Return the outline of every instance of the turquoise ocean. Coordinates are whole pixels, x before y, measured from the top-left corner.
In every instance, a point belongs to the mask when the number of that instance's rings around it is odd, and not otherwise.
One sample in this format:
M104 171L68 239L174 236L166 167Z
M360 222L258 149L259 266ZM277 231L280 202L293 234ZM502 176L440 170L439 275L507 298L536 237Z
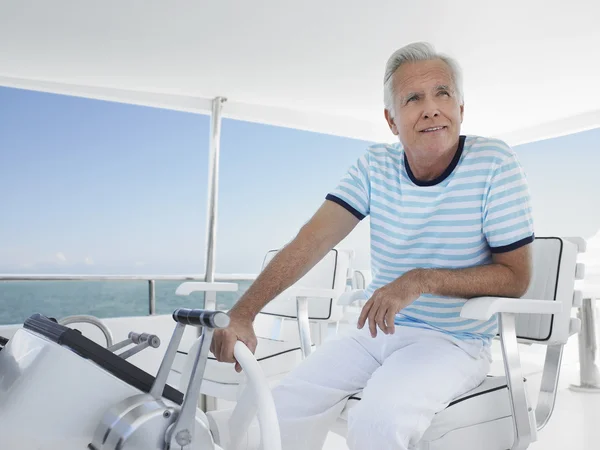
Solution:
M0 325L19 324L34 313L38 313L58 319L75 314L85 314L103 318L149 315L149 281L141 281L0 281ZM188 297L176 296L174 291L182 281L155 281L156 314L169 314L179 307L202 308L204 293L194 293ZM217 309L229 309L250 286L251 281L233 281L239 285L238 292L222 292L217 294Z

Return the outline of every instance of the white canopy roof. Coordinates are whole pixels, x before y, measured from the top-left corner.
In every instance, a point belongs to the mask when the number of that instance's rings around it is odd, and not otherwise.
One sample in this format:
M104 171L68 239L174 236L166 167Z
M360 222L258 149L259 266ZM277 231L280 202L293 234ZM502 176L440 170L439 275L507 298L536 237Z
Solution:
M458 59L464 70L466 103L463 132L501 137L514 144L600 127L600 3L592 0L505 0L501 2L455 1L306 0L302 1L268 0L243 1L229 0L101 0L7 0L0 2L0 85L205 113L210 113L210 100L217 95L229 98L224 110L227 117L372 140L394 140L383 119L382 82L385 61L396 48L417 40L426 40Z

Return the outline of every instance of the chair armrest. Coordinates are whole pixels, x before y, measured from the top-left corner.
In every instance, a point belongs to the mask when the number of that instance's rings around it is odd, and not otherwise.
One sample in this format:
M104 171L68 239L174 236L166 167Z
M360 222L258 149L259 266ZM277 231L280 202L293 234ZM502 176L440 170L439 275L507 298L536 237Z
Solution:
M365 291L361 289L362 290L353 290L345 292L341 295L337 302L338 305L343 306L349 306L358 301L362 300L366 300Z
M298 287L292 286L280 294L282 297L294 297L296 300L298 327L301 347L303 358L307 358L311 353L311 342L308 303L308 298L317 298L328 299L335 298L339 295L338 291L331 289L321 289Z
M586 240L580 237L564 237L563 239L569 241L577 246L578 253L585 253L587 249L587 244Z
M468 300L462 308L460 314L462 318L472 319L485 321L490 319L495 313L508 313L521 314L525 313L542 314L557 314L562 312L562 303L554 301L544 300L538 300L519 298L491 297L479 297Z
M204 292L208 291L219 292L230 291L230 292L238 290L238 283L216 282L184 282L177 287L176 291L176 295L187 296L194 292Z

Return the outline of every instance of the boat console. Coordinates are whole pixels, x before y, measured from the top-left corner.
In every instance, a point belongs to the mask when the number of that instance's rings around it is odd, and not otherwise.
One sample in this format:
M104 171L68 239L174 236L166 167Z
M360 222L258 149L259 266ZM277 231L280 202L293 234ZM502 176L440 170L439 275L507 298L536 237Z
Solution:
M249 350L240 342L236 343L235 354L248 378L248 391L233 411L206 413L197 408L204 371L214 330L229 326L229 317L224 312L181 308L172 313L176 325L157 374L153 376L127 361L128 355L160 344L156 336L146 333L130 333L129 339L106 348L95 343L77 331L39 314L32 315L9 341L0 353L0 448L21 448L45 450L149 450L154 449L217 450L233 448L243 441L253 418L257 415L263 449L280 450L279 430L271 395L258 364ZM186 325L202 328L185 394L167 384L167 379ZM118 355L114 352L129 344L136 344L133 350Z

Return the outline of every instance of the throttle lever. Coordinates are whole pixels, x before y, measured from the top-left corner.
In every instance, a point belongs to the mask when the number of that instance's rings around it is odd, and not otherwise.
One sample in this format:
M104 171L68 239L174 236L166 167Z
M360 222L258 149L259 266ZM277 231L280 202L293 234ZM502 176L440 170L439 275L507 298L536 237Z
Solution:
M218 311L199 309L179 308L173 312L173 319L178 323L185 325L190 325L208 328L217 329L227 328L229 324L230 320L229 316L225 313L221 311Z
M208 358L211 343L215 329L226 328L230 322L230 318L226 313L219 311L196 309L180 308L173 312L173 318L178 324L173 339L179 344L185 325L191 325L201 327L202 331L200 338L200 344L194 356L194 361L183 402L177 419L167 430L165 437L165 442L169 448L188 448L192 442L194 432L195 414L197 403ZM168 361L170 367L172 363L172 359Z

